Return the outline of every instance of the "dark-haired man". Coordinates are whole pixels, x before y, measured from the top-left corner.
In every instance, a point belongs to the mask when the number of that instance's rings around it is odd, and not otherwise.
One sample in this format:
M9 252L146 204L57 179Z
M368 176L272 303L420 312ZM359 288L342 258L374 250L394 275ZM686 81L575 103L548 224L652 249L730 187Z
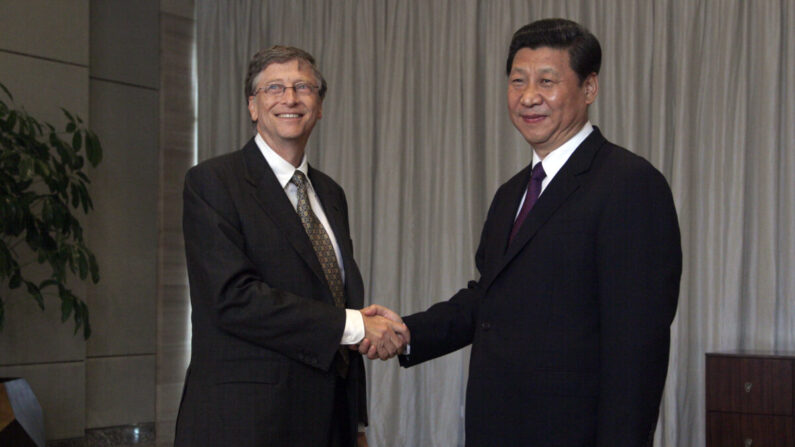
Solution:
M406 368L472 344L466 400L466 446L498 446L637 447L651 445L667 370L670 326L676 310L681 269L680 233L671 192L665 178L645 160L607 141L588 120L588 109L597 97L601 50L598 40L582 25L563 19L545 19L528 24L514 33L507 62L509 118L534 150L532 163L499 188L490 207L475 260L481 276L448 300L403 319L411 332L410 352L399 359ZM374 305L369 311L400 320L390 311Z
M330 178L307 164L304 148L314 126L321 117L326 84L311 55L297 48L276 46L258 52L249 64L245 90L249 113L258 133L241 150L200 163L188 172L185 179L183 226L192 305L192 353L176 427L176 446L259 446L349 447L367 445L363 433L357 434L357 425L366 424L365 378L361 355L347 347L372 336L381 358L396 354L404 342L395 332L406 332L405 326L379 316L362 316L364 290L360 273L354 260L344 190Z

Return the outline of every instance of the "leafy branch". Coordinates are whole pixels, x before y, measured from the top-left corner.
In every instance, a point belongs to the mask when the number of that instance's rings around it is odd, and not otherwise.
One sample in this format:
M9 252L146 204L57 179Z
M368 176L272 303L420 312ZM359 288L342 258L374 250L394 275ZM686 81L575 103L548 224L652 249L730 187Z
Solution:
M87 128L81 118L62 108L67 121L64 131L57 131L53 125L38 120L14 104L12 95L1 82L0 89L8 99L8 104L0 94L0 285L12 290L23 288L43 311L45 291L56 294L60 298L62 323L73 317L75 325L75 334L82 326L84 339L91 334L87 305L65 285L70 274L84 281L89 279L94 283L99 282L99 269L95 256L84 243L83 230L73 211L89 212L94 207L88 192L89 179L83 171L86 161L95 168L102 160L102 149L96 134ZM33 253L37 264L48 264L51 274L43 280L32 280L25 264L20 264L18 249L22 244ZM0 332L3 328L5 316L4 296L0 296Z

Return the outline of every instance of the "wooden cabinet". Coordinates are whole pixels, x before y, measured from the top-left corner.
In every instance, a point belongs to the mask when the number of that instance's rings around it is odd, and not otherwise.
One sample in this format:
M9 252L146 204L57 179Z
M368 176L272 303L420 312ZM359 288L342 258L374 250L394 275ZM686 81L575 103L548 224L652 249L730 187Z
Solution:
M795 447L793 428L795 419L793 385L795 378L795 353L751 351L737 351L722 353L707 353L706 358L706 414L707 447Z

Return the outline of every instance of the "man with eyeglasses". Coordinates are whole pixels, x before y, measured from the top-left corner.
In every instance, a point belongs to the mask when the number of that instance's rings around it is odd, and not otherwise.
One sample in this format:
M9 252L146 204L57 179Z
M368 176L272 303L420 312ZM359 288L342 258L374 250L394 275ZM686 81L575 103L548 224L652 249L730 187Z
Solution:
M266 446L347 447L367 445L362 428L367 423L363 359L357 350L349 348L366 338L376 346L381 359L400 353L408 336L406 325L378 316L366 316L358 310L363 306L364 283L353 257L345 195L341 187L325 174L307 164L305 149L312 130L322 115L322 101L328 88L311 55L295 47L275 46L258 52L249 64L245 87L249 115L258 132L241 150L202 162L187 173L185 181L183 225L192 304L192 353L176 427L176 446Z

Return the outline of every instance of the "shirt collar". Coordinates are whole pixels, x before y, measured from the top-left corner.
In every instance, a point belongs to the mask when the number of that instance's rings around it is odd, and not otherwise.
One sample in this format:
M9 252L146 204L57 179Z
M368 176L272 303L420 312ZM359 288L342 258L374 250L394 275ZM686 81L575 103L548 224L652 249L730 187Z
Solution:
M308 180L308 164L305 153L300 164L297 168L277 154L264 140L258 132L255 138L255 142L271 168L283 189L288 185L296 170L301 171ZM311 186L311 181L308 182Z
M551 179L562 167L574 152L593 130L593 126L588 120L581 130L565 143L552 151L543 159L543 167L546 174L546 178ZM534 149L533 154L533 166L542 161Z

